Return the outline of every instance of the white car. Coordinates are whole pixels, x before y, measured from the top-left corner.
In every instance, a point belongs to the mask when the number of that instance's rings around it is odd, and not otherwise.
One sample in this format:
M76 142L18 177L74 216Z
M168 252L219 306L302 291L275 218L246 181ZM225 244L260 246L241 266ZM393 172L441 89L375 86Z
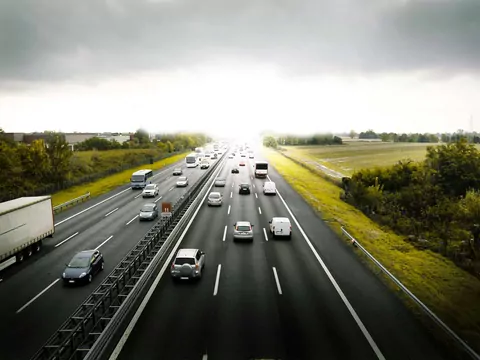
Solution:
M270 233L271 232L273 236L273 238L278 237L284 237L291 238L292 232L292 228L291 223L289 219L285 217L273 217L269 222Z
M221 206L223 202L223 198L220 192L211 192L208 197L207 204L208 202L208 206Z
M143 190L142 195L143 198L150 197L154 197L158 195L159 191L158 185L154 184L147 184Z
M210 163L207 161L203 161L201 164L200 169L208 169L210 167Z
M276 195L277 192L275 183L271 181L268 181L263 184L263 191L264 195L270 194L275 195Z
M180 177L179 177L176 183L176 186L179 187L186 187L188 184L188 178L186 176L182 176Z

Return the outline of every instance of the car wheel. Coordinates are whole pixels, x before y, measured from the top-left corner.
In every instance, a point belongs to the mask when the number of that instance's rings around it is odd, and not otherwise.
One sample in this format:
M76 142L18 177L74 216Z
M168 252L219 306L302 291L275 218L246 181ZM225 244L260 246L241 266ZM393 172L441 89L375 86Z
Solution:
M103 262L102 260L101 267L101 271L103 271L105 266L104 260Z
M93 278L91 274L89 274L88 277L88 282L91 283Z

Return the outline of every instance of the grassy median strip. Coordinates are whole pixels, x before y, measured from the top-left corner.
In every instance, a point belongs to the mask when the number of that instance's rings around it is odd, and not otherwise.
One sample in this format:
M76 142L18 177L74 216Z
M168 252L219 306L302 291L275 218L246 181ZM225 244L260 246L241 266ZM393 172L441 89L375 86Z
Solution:
M61 204L90 192L92 198L93 197L103 194L129 182L133 172L142 169L149 168L147 169L157 170L174 163L184 158L189 153L185 151L185 153L166 158L152 164L147 164L135 167L104 178L99 180L66 189L52 195L53 206Z
M480 280L459 268L446 258L432 252L418 249L403 240L403 238L379 226L357 209L342 201L339 197L341 189L309 169L301 166L277 152L269 149L264 149L264 154L270 163L282 176L318 213L341 236L340 226L344 226L350 234L356 238L364 247L410 290L460 336L479 349L480 339ZM375 273L379 273L370 260L360 256ZM398 290L392 282L387 282L394 290Z

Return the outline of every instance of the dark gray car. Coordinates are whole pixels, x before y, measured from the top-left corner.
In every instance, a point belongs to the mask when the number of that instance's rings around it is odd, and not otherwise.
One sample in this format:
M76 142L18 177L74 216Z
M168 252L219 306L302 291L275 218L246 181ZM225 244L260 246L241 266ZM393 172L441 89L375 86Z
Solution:
M83 283L87 282L90 283L95 275L100 271L104 269L104 259L102 254L97 250L85 250L87 251L82 251L76 254L67 265L62 275L64 284L70 284Z
M158 216L158 208L156 204L154 203L148 203L143 205L140 211L139 218L140 221L145 220L153 220L157 218Z

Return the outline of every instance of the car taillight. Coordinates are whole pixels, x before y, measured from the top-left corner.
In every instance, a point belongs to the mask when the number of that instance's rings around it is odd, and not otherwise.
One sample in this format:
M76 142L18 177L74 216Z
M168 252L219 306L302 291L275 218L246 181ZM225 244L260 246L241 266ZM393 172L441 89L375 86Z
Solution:
M196 270L200 269L199 268L199 265L197 263L195 266Z
M171 268L174 269L175 265L175 263L173 261Z

